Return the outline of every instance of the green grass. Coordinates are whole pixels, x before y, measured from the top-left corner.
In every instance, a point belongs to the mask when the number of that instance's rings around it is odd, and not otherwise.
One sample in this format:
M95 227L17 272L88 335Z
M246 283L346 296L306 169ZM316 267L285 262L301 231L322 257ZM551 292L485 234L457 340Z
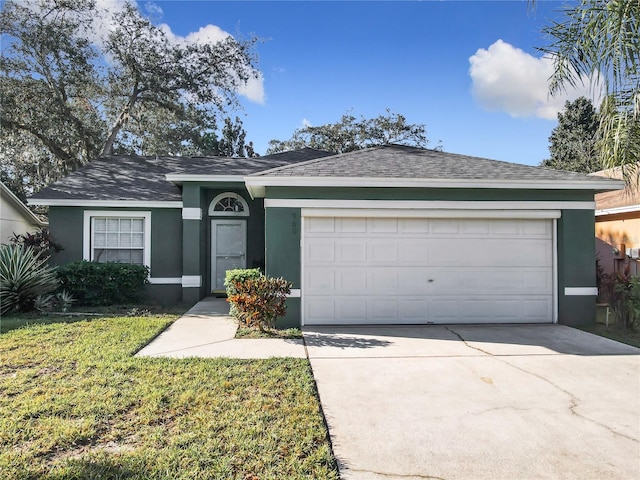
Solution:
M623 343L640 348L640 331L636 330L629 330L621 328L614 324L607 327L603 324L597 323L594 326L578 327L582 330Z
M301 339L303 338L301 330L297 328L281 329L283 330L275 329L269 329L262 331L256 328L240 327L236 330L235 338L271 338L294 339Z
M338 479L338 474L330 449L309 365L305 359L280 359L260 360L135 358L131 355L173 321L176 316L144 316L140 317L111 317L28 325L38 318L2 319L14 323L14 329L0 336L0 479L215 479L276 479L289 478Z

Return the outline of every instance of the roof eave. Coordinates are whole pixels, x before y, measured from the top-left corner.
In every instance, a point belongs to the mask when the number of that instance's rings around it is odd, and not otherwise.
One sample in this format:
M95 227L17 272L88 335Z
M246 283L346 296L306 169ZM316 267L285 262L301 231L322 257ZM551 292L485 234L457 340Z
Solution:
M370 188L374 187L419 188L471 188L494 189L534 189L557 190L591 190L597 192L617 190L624 188L624 182L616 180L600 179L592 181L578 180L506 180L484 179L445 179L423 178L390 178L368 177L303 177L261 176L260 175L244 177L247 188L258 196L264 196L264 188L272 186L319 187L359 187Z
M2 183L0 183L2 187L3 195L20 211L32 221L32 223L40 227L48 226L48 222L43 221L28 208L11 190Z
M165 176L166 180L175 184L180 185L184 182L206 182L229 183L229 182L236 183L243 183L245 177L241 175L222 175L200 174L166 174Z
M104 200L82 199L53 199L31 198L27 201L32 205L55 207L90 207L113 208L183 208L183 201L171 200L158 200L154 201L146 200Z

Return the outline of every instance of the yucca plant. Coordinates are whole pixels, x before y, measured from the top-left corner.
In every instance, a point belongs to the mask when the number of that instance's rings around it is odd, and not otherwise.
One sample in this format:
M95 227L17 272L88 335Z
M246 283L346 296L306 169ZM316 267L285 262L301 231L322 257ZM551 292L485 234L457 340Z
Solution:
M25 247L17 245L1 245L0 250L0 313L3 315L10 312L31 310L34 306L34 302L39 295L45 295L54 291L60 286L55 270L46 264L47 257L35 252L32 247Z

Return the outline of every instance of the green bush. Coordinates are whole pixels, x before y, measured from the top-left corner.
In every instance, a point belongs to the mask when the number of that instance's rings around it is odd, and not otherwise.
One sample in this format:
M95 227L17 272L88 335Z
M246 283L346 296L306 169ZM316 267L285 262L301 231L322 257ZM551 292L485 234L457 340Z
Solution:
M36 253L32 247L26 247L18 245L1 245L0 250L0 315L15 311L27 311L33 309L37 297L54 291L60 286L55 270L46 264L48 258L41 253Z
M250 269L239 269L227 270L226 272L224 285L226 288L227 295L231 295L236 293L235 286L236 282L243 282L250 279L256 279L260 278L264 276L261 271L257 268Z
M62 287L74 297L79 305L88 305L92 306L134 303L138 301L145 285L148 281L149 272L147 266L118 263L100 263L84 261L80 261L67 264L58 268L58 273Z
M228 301L236 308L238 320L244 325L250 327L257 327L262 331L275 328L276 318L286 314L285 301L291 290L291 283L281 278L269 278L263 276L255 279L251 278L244 281L239 281L234 284L235 293L228 296Z
M256 268L250 269L235 269L226 271L224 285L226 289L227 298L238 293L234 285L239 282L244 282L250 279L258 279L264 276L260 269ZM235 304L230 301L230 315L240 322L239 313Z

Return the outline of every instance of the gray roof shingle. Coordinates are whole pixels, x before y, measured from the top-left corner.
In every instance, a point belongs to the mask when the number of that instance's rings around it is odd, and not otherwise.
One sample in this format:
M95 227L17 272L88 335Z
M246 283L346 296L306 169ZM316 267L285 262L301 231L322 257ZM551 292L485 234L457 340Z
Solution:
M166 174L231 175L243 176L262 170L305 161L316 158L332 155L332 153L308 148L298 150L254 158L202 157L179 157L173 156L153 157L131 156L108 156L99 158L31 196L29 200L123 200L156 201L182 201L181 188L165 179Z
M296 164L284 166L265 171L256 172L251 176L288 177L308 177L377 178L404 179L481 180L578 181L593 183L594 178L580 173L564 172L543 168L439 151L399 145L385 145L308 161Z

